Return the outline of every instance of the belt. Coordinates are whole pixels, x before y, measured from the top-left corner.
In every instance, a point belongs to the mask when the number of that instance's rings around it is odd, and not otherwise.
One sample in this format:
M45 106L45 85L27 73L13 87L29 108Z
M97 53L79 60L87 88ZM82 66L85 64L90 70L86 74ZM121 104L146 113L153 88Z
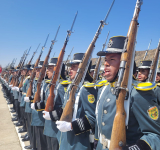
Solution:
M100 142L103 146L103 150L104 149L108 148L109 150L110 144L110 140L105 137L105 135L101 134L100 135L100 139L99 137L100 141Z

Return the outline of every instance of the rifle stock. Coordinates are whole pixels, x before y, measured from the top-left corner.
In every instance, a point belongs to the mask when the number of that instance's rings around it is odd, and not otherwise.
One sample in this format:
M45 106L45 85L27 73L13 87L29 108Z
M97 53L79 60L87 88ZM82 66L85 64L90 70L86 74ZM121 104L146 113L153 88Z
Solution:
M111 141L110 145L109 150L121 150L122 148L122 146L126 145L126 128L125 124L126 114L124 107L124 102L126 94L126 91L128 84L129 73L131 65L131 60L134 59L133 53L134 55L134 50L137 32L138 18L140 10L141 4L142 4L141 0L137 0L137 6L136 6L134 15L129 28L127 36L128 38L128 42L126 50L126 52L123 52L121 56L121 62L120 67L122 63L123 64L122 66L124 67L120 68L121 74L120 74L118 79L118 83L121 87L117 86L119 89L117 90L119 91L117 95L116 106L116 113L113 124L111 137ZM122 88L123 89L119 88L122 87ZM122 78L122 82L121 80Z
M30 97L32 95L32 91L33 81L36 74L35 69L36 71L36 67L37 67L41 57L43 51L42 50L37 60L36 61L36 62L34 66L34 70L33 68L30 80L30 84L29 87L27 91L26 97Z
M62 60L63 62L63 58L65 51L66 45L66 43L60 52L58 59L57 64L54 68L54 73L55 71L53 79L51 82L50 90L50 94L47 100L46 106L45 107L45 111L49 111L47 112L53 111L54 107L53 103L54 105L54 96L55 98L54 90L56 85L57 79L58 81L59 74L61 70Z

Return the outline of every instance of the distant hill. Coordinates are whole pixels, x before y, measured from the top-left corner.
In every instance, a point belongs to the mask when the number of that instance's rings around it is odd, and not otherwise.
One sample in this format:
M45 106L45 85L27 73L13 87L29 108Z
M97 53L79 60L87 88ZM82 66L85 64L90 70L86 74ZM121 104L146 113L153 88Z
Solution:
M136 65L139 66L140 65L140 61L144 59L143 58L145 54L146 50L144 51L136 51L135 57ZM145 59L146 60L153 60L155 54L155 50L157 49L151 49L153 50L149 50ZM97 59L98 57L97 55L97 58L92 58L92 64L96 64ZM104 56L102 59L102 64L104 64Z

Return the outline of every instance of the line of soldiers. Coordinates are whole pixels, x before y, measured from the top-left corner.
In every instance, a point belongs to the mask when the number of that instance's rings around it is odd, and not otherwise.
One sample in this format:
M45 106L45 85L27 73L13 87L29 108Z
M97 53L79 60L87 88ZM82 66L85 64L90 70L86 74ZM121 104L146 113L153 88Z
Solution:
M57 58L51 58L50 61L46 67L46 75L41 85L41 98L40 102L33 103L34 97L37 87L38 78L42 67L43 61L40 61L38 66L36 68L36 75L33 83L32 96L26 98L26 94L29 87L31 72L35 65L26 65L21 70L21 75L27 74L23 83L22 88L14 87L10 84L13 76L16 75L19 68L10 68L2 72L0 79L3 89L4 95L8 102L8 104L13 104L12 112L16 112L15 118L12 118L12 121L19 121L14 125L19 126L23 126L19 131L19 133L28 131L26 135L22 136L22 141L30 140L30 145L25 147L26 149L39 150L94 150L92 149L101 150L108 150L110 146L110 142L114 117L116 113L116 99L115 88L119 74L118 73L120 65L120 60L126 38L123 36L110 37L111 44L109 43L107 48L105 51L101 51L96 54L99 56L104 56L105 60L103 74L103 78L99 79L95 84L92 84L95 66L91 66L91 62L88 68L83 85L77 89L75 97L76 101L73 110L73 117L71 122L61 121L60 120L64 108L70 95L70 86L75 77L80 63L83 59L84 53L78 53L74 54L73 60L62 66L59 85L54 90L55 95L54 102L54 110L50 112L44 110L47 102L47 99L50 93L50 82L54 73L54 68L57 63ZM126 145L121 148L124 150L160 150L160 119L159 115L160 109L160 102L159 98L160 90L160 69L157 70L156 85L148 89L146 85L151 65L151 61L144 60L138 68L134 65L133 74L133 86L130 95L131 99L130 104L128 125L126 127ZM138 83L144 84L144 89L138 89ZM66 76L65 65L69 68L68 76ZM8 81L5 80L8 73L10 75ZM19 83L21 80L20 76Z

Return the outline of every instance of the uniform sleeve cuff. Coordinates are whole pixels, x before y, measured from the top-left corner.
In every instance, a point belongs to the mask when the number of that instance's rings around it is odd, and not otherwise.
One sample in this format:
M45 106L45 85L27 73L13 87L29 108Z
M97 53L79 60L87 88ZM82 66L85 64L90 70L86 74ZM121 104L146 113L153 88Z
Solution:
M76 135L87 131L91 129L92 129L92 128L87 118L86 117L85 115L83 118L79 118L76 120L72 122L72 124L73 130Z
M35 108L36 110L41 109L45 109L45 105L44 102L37 102L39 103L35 103Z
M133 150L131 149L136 150L152 150L150 146L144 141L142 140L138 140L137 143L132 145L123 147L123 150Z
M63 109L61 108L58 109L50 112L49 113L52 121L55 121L60 120L61 114L62 116Z

